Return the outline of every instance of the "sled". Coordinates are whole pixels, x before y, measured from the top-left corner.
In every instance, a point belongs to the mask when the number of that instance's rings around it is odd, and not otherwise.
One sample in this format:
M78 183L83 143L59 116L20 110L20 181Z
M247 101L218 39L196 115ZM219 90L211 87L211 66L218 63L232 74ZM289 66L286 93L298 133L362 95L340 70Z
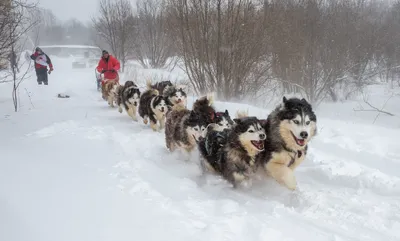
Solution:
M102 78L102 74L98 72L96 68L95 69L95 74L97 89L97 91L101 91L101 84Z
M65 94L58 94L57 97L60 98L70 98L70 96Z

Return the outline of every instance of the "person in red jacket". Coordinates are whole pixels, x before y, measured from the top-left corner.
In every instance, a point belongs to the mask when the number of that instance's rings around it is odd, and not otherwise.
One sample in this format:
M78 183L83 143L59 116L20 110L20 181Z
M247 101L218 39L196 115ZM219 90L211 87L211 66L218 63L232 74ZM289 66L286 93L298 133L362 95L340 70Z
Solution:
M48 55L43 52L38 46L30 57L31 59L35 61L35 68L37 77L37 81L40 86L43 82L45 84L43 85L48 85L48 74L49 74L53 71L53 67L52 62ZM48 72L47 65L48 65L50 69Z
M115 81L119 84L119 78L118 71L120 68L120 62L113 56L108 53L108 51L104 50L102 52L102 57L99 62L97 67L97 71L104 74L104 81L102 81L102 86L107 81Z

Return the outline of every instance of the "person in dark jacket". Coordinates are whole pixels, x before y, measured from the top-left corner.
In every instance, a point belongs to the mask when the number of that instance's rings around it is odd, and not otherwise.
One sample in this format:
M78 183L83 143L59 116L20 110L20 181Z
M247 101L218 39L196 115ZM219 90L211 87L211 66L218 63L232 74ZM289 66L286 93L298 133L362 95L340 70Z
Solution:
M35 61L35 68L37 77L37 81L40 86L43 82L45 84L43 85L48 85L48 75L49 73L50 75L53 70L53 66L51 60L48 55L43 52L38 46L30 57L31 59ZM49 66L50 70L47 69L47 65Z

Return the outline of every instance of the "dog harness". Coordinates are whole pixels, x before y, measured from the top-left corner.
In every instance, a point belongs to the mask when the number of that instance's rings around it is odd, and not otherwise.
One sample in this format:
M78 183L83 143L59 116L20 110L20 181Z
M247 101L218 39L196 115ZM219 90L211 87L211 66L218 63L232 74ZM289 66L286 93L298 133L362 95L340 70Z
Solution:
M209 138L206 138L205 141L205 148L208 155L209 156L211 155L212 151L209 147L210 147L209 142ZM220 132L217 132L216 137L216 138L220 137L224 139L225 139L225 135L224 137ZM218 144L221 146L222 146L222 144Z
M303 155L302 151L299 150L295 151L290 149L285 146L282 147L286 150L286 151L294 153L294 156L291 156L291 160L288 165L288 167L289 167L294 164L296 156L297 154L297 158L299 158Z

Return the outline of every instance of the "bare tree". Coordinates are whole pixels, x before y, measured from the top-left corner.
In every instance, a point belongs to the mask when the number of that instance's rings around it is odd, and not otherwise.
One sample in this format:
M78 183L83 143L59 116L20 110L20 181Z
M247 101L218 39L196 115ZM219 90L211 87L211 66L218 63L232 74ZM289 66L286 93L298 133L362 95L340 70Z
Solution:
M3 53L8 54L8 58L10 62L11 77L13 84L12 95L14 107L14 111L18 111L18 96L17 92L20 85L24 79L29 70L29 67L24 73L20 73L18 62L17 53L20 53L19 48L24 44L21 44L22 37L25 33L37 23L27 17L27 10L35 7L35 4L28 4L27 2L18 0L10 0L12 1L1 2L5 5L0 5L1 11L1 22L2 30L0 40L1 44L0 48L0 52Z
M167 24L165 21L165 0L138 0L136 10L137 11L136 22L135 42L134 53L135 57L139 60L143 67L161 68L165 66L168 60L174 53L173 44L167 30Z
M195 92L199 94L212 90L217 91L220 97L227 99L243 99L247 96L257 97L266 92L276 92L278 83L282 93L299 93L315 104L327 99L334 101L350 98L354 93L360 94L365 87L383 80L392 84L400 78L400 30L399 17L400 1L344 0L219 0L212 1L192 0L165 0L165 12L161 10L163 22L168 23L164 43L168 44L172 40L178 55L183 63L183 67ZM154 39L157 35L153 33L151 21L143 17L136 20L143 21L148 31L143 32ZM152 9L149 4L141 7L148 12L153 13ZM138 56L143 56L144 49L139 47ZM137 40L142 43L141 37Z
M267 52L265 48L266 34L263 24L263 12L254 1L246 0L241 1L225 0L207 1L193 0L189 1L177 0L171 0L169 4L170 8L170 25L169 29L177 29L175 43L179 44L180 53L184 61L186 73L188 74L191 83L198 94L211 90L217 91L220 97L227 100L232 99L244 99L254 87L262 85L266 78L270 64ZM266 75L256 74L261 72Z
M99 6L99 13L98 17L93 19L93 25L99 37L103 39L110 46L112 53L122 62L122 71L123 71L128 57L133 47L134 20L131 3L127 0L101 0Z

